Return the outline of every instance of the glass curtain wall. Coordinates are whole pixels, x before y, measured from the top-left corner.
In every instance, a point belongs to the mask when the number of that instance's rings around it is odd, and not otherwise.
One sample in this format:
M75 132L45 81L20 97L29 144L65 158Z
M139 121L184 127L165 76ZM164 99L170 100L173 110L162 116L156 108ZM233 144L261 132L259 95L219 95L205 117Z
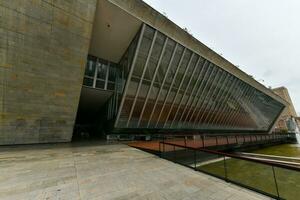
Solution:
M229 73L187 48L151 27L144 24L136 39L134 51L129 52L132 58L127 69L128 73L127 81L125 87L115 125L116 128L142 129L190 130L243 130L248 131L252 130L263 131L269 130L274 121L285 106Z
M93 56L89 54L87 61L84 78L83 85L98 89L109 90L114 91L116 86L115 83L120 70L118 68L116 64Z

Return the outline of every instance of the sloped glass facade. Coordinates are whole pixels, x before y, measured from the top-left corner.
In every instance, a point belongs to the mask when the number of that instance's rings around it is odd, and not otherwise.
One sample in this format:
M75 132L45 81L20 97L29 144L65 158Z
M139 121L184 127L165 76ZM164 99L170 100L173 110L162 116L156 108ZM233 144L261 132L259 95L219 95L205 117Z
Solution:
M144 24L141 30L136 37L133 50L126 55L132 58L126 64L127 68L126 75L126 83L122 89L122 97L119 102L119 109L116 117L115 128L124 129L148 129L171 130L226 130L249 131L268 131L284 108L284 105L246 83L187 48L151 27Z

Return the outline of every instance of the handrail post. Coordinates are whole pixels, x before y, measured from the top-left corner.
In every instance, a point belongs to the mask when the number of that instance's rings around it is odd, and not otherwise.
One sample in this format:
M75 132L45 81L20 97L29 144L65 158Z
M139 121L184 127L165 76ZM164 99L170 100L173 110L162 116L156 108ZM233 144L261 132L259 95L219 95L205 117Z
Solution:
M276 189L278 199L280 199L279 188L278 190L278 185L275 172L274 166L272 166L273 175Z
M165 154L165 138L163 136L163 151Z
M236 135L235 134L236 144L238 144L238 140Z
M224 171L225 177L225 181L228 182L227 168L226 161L226 157L225 154L223 158L225 159L223 160L224 164Z
M161 158L162 157L161 148L161 141L159 141L159 157Z
M196 153L196 149L194 149L194 169L197 170L197 162L196 164L197 160Z
M177 160L176 155L176 150L175 145L173 145L174 149L174 162L177 163L176 160Z

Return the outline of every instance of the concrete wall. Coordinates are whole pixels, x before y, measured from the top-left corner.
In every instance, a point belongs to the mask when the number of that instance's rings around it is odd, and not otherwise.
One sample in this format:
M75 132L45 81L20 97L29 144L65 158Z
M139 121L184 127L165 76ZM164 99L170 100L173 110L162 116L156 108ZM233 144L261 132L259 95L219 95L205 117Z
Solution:
M60 142L70 141L71 139L80 93L85 65L97 1L93 0L0 0L0 144L14 144Z
M288 105L286 111L285 109L285 113L284 111L281 116L284 117L292 117L290 116L295 117L297 117L297 115L294 105L290 96L287 88L283 87L281 87L273 89L274 92L290 104Z

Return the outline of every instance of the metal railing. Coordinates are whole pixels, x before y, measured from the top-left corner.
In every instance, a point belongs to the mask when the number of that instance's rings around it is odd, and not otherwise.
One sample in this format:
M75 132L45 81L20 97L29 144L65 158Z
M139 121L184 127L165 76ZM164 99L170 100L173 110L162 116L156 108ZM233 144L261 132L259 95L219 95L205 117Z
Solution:
M204 134L200 135L179 135L161 136L160 141L166 142L179 145L183 145L187 147L200 148L207 148L219 146L227 147L234 146L234 147L241 146L247 146L263 144L268 144L280 142L286 142L293 137L288 134L254 134L250 135L246 134L236 135L230 135L222 134L224 135L207 134L207 135Z
M230 154L217 151L200 148L195 148L184 145L176 144L163 141L159 143L160 155L163 158L213 176L263 194L276 199L288 199L295 200L300 198L300 168L295 167L269 161L258 160L234 154Z

